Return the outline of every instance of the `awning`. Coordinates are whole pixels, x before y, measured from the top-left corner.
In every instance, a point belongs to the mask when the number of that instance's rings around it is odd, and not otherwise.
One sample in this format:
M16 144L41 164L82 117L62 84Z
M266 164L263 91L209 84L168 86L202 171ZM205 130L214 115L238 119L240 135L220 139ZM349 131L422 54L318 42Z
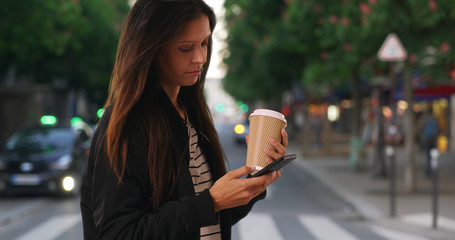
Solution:
M433 86L420 89L416 89L413 91L414 95L414 99L419 100L428 100L444 98L448 98L453 94L455 94L455 85L442 85L438 86Z

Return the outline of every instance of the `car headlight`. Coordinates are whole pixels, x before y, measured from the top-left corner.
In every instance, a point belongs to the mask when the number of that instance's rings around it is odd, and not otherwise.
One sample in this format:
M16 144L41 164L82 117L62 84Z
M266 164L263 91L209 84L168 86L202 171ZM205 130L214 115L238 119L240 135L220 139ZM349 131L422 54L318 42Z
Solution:
M245 133L246 129L244 125L242 124L237 124L236 126L235 124L234 131L235 133L239 135Z
M67 176L63 178L62 183L63 189L66 191L71 191L73 190L75 186L75 182L74 178L70 176Z
M69 168L72 161L72 157L70 154L66 154L61 157L56 161L50 164L50 169L57 170L65 170Z

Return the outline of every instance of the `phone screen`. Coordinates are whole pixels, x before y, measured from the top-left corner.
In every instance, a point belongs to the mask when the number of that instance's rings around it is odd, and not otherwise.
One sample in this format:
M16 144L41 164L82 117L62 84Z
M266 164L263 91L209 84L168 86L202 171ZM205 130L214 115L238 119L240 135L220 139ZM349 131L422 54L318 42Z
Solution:
M279 158L275 160L271 163L259 171L252 175L248 175L248 177L258 177L268 173L271 171L277 171L279 170L291 162L296 159L296 154L291 154Z

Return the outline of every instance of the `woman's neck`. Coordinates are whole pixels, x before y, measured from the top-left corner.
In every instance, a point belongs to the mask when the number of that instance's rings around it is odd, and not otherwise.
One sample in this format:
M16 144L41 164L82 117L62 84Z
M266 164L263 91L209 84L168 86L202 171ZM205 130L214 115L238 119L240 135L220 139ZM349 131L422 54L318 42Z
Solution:
M162 86L164 90L168 96L171 102L174 106L177 111L182 118L183 119L185 119L185 114L184 109L180 105L178 101L178 96L180 88L180 86L174 87L172 87L162 84Z

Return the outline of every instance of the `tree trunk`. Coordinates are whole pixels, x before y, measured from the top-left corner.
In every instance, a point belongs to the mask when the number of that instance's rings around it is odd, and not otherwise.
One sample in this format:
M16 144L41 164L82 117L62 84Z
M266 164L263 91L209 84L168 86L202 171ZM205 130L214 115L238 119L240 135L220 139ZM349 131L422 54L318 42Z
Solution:
M405 94L408 105L406 112L406 119L407 121L405 141L405 149L406 165L404 175L404 188L406 192L414 192L417 190L416 171L415 146L415 115L413 109L414 102L413 95L412 82L411 75L408 62L405 67Z
M353 70L353 74L354 73L352 81L352 99L355 105L354 104L353 135L350 141L351 146L349 162L350 166L359 171L364 170L366 163L366 158L364 146L363 142L361 138L361 129L362 125L361 121L362 101L359 88L360 82L360 77L359 68Z
M354 73L353 80L352 93L352 97L355 104L354 128L354 137L359 138L360 138L361 132L361 119L362 101L361 99L359 87L360 83L360 77L359 70L355 68Z

